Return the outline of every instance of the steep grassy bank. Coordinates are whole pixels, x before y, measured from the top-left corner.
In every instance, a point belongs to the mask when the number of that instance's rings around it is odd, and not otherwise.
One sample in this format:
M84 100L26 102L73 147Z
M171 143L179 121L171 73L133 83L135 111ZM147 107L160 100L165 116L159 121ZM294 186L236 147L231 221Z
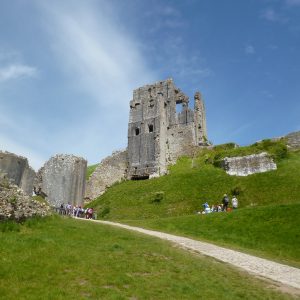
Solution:
M191 238L213 242L219 245L239 250L294 266L300 267L300 204L282 204L240 209L229 213L214 213L207 215L198 215L174 217L169 218L126 221L123 222L136 226L153 229L178 235L191 237Z
M179 216L192 214L201 209L203 203L207 201L210 204L220 203L222 197L224 193L232 194L237 192L239 201L240 207L256 206L274 204L285 204L300 203L300 151L289 153L287 157L278 161L278 170L242 177L230 176L226 174L224 170L216 167L212 164L204 161L211 158L206 153L202 154L195 160L185 157L180 159L175 166L170 167L170 174L159 178L143 181L128 181L117 184L112 187L103 195L88 205L93 207L97 210L99 218L116 219L143 219Z
M291 299L287 296L268 288L267 284L228 266L206 257L199 257L182 250L173 247L167 242L103 225L71 219L64 219L56 217L40 220L29 220L24 225L0 223L0 236L0 259L1 263L0 274L0 294L2 299Z

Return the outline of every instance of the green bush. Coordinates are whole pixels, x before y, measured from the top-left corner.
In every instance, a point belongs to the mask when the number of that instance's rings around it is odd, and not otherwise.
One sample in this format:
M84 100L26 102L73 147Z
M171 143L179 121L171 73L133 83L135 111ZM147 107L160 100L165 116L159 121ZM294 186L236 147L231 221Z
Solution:
M100 213L100 217L105 218L110 212L110 207L106 206L105 206Z
M164 198L165 197L165 193L161 191L160 192L156 192L154 195L154 197L151 201L151 203L161 203L161 202Z
M237 196L243 193L243 188L240 186L236 186L232 188L231 191L231 195L233 195Z
M235 143L231 142L229 143L227 143L214 146L213 148L215 151L226 150L234 149L238 146Z

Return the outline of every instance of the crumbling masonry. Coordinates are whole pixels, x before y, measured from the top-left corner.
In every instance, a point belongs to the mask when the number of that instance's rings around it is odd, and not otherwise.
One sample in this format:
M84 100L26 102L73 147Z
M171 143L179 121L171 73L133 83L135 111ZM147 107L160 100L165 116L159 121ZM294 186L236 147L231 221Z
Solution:
M47 196L47 200L51 206L58 206L69 203L73 205L83 205L83 199L85 191L85 180L87 165L87 161L80 157L75 156L73 155L59 154L50 158L38 172L35 182L35 188L37 191L41 190Z
M23 189L24 193L31 196L32 194L34 181L36 174L34 170L29 166L27 158L13 154L14 153L0 151L0 173L3 177L8 179L11 183L16 185Z
M196 92L194 99L194 110L189 108L189 98L174 85L172 79L158 82L151 85L146 85L133 91L133 99L130 103L130 112L128 130L128 158L129 166L127 175L129 179L142 179L161 175L166 173L168 165L174 163L179 156L189 152L193 146L202 146L207 145L207 140L205 110L203 101L200 93Z

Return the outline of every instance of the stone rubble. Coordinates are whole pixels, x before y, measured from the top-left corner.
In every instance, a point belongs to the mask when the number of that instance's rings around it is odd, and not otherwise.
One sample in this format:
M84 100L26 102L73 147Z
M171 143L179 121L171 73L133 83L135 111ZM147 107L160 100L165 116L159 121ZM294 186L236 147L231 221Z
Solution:
M42 203L25 194L23 190L16 185L12 185L6 180L2 178L0 182L0 221L7 220L12 220L21 221L25 219L30 218L34 216L46 216L51 214L51 209L46 203Z
M288 146L293 149L300 149L300 131L296 131L298 132L293 132L287 135L286 136Z

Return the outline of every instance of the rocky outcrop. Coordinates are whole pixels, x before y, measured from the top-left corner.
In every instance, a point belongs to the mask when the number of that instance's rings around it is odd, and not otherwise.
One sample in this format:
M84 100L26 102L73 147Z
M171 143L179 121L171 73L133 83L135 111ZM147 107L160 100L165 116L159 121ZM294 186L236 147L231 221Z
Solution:
M291 148L298 149L300 148L300 131L295 132L291 133L286 136L287 141L287 145Z
M85 191L85 180L87 165L87 161L82 158L71 155L66 155L60 154L50 158L38 172L35 185L36 190L40 190L48 196L46 198L50 205L55 206L59 206L63 204L69 203L73 205L83 205L83 199Z
M15 220L19 221L35 216L46 216L51 214L50 206L45 203L42 203L25 194L22 189L15 185L12 185L6 180L1 179L0 184L0 220Z
M11 183L16 185L21 188L28 195L32 195L33 187L34 180L36 175L35 171L29 166L27 158L13 154L14 153L4 152L0 151L0 171Z
M114 152L111 156L105 158L101 162L97 167L87 182L85 199L88 201L93 199L99 196L104 193L107 188L113 184L126 178L127 172L128 163L127 152L126 150L122 151L118 151Z
M273 160L265 151L259 154L255 154L241 157L228 157L224 158L222 164L227 174L232 175L243 176L247 176L252 174L266 172L272 170L276 170L277 166Z

